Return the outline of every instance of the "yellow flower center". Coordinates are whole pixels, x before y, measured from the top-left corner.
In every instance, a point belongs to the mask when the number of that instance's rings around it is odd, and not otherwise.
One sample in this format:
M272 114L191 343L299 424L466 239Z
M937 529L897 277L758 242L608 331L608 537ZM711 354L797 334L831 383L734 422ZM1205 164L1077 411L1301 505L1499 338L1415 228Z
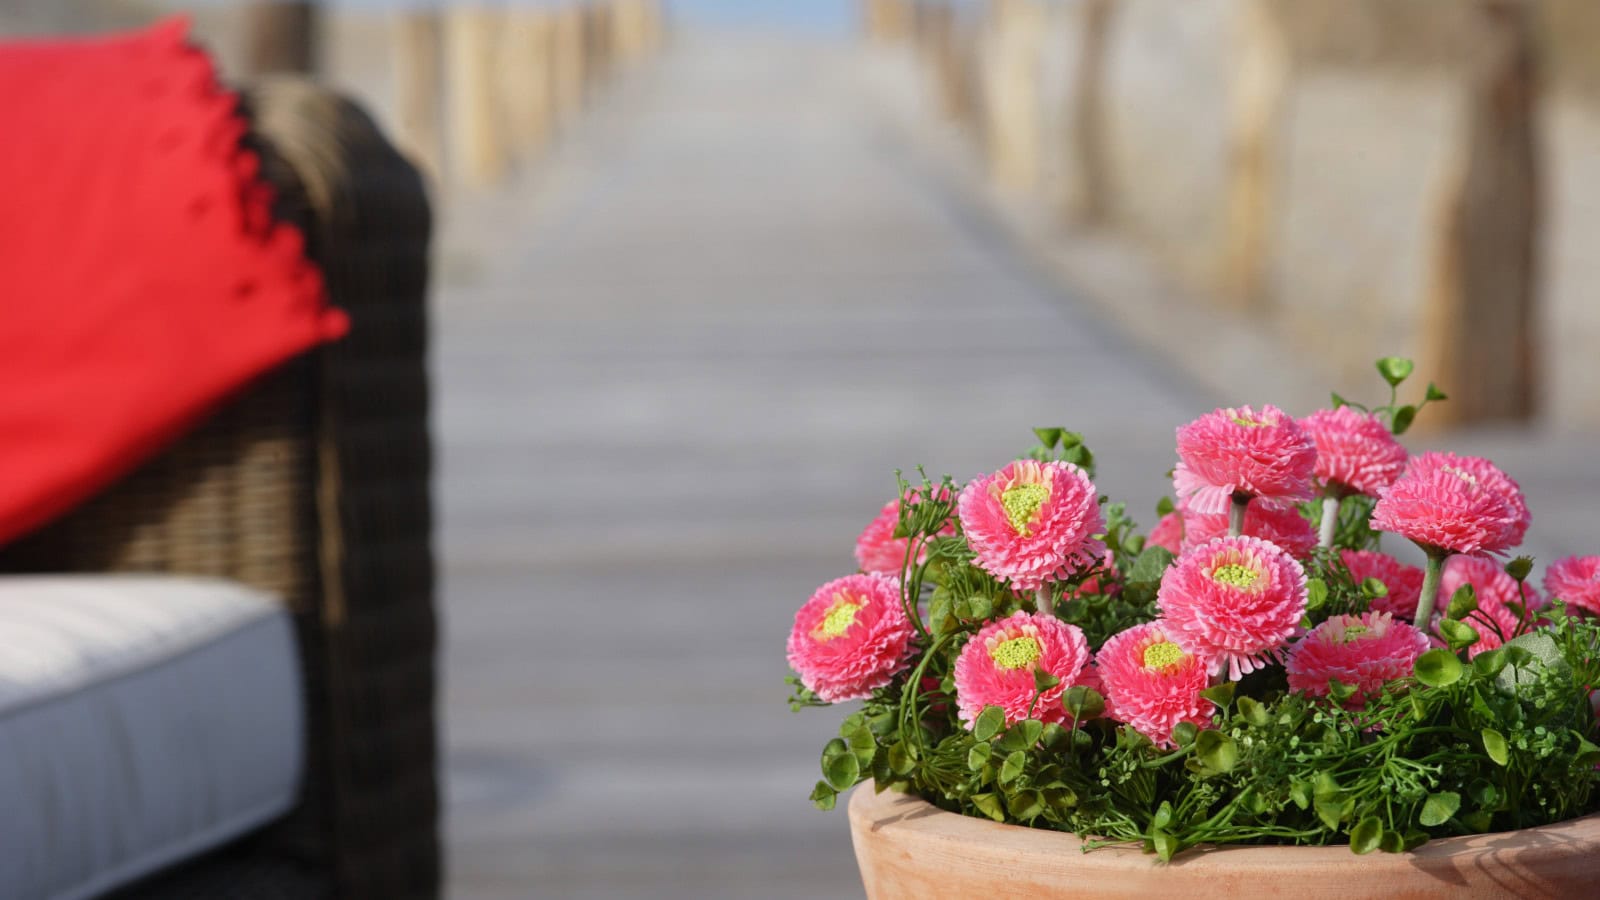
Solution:
M1028 526L1044 502L1048 499L1050 492L1048 486L1041 484L1019 484L1003 491L1000 499L1010 524L1017 533L1025 536L1029 533Z
M1342 639L1342 643L1350 643L1359 639L1371 631L1367 626L1356 624L1346 625L1343 630Z
M1239 425L1249 427L1268 427L1270 423L1262 421L1258 421L1240 416L1236 415L1232 417L1232 421Z
M1260 573L1250 567L1235 563L1231 563L1217 568L1213 572L1212 576L1215 582L1239 588L1248 588L1254 585L1260 576Z
M816 640L824 642L840 637L845 634L854 623L858 612L867 604L863 602L854 602L848 597L842 594L837 596L834 603L829 609L818 626L813 630L812 635Z
M989 653L997 667L1008 670L1015 670L1030 666L1040 658L1041 650L1038 640L1029 636L1020 636L997 644L990 648Z
M1475 486L1479 483L1477 479L1472 473L1457 467L1447 465L1442 467L1443 470L1458 477L1458 478Z
M1182 661L1186 655L1179 646L1171 642L1160 642L1148 646L1143 653L1143 661L1145 668L1154 671L1162 670L1172 666Z

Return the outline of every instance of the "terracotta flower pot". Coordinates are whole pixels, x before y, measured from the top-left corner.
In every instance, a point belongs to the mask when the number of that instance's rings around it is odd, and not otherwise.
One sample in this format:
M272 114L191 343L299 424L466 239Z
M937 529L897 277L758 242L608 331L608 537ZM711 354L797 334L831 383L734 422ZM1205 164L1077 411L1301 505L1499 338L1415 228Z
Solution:
M943 811L916 797L892 792L874 793L870 782L857 789L848 804L853 843L868 897L874 900L945 898L1186 898L1292 898L1296 900L1352 900L1356 898L1583 898L1600 896L1600 815L1514 832L1435 840L1411 853L1353 855L1347 847L1230 847L1189 851L1166 865L1134 848L1113 847L1082 853L1080 841L1071 834L1002 824Z

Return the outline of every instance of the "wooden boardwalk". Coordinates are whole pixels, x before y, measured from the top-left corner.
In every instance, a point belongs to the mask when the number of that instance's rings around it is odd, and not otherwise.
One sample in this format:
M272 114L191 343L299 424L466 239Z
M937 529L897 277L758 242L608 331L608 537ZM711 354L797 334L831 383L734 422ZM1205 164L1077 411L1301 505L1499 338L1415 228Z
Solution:
M1102 460L1100 484L1148 524L1172 458L1172 429L1220 400L1108 332L1086 309L1052 287L932 168L924 167L864 90L859 50L842 43L684 36L668 56L635 76L537 172L493 196L458 198L442 242L436 361L444 579L450 893L457 898L819 898L860 896L843 812L816 813L805 799L837 715L785 708L783 644L793 612L817 584L850 570L852 538L892 493L892 469L919 464L963 478L997 467L1028 443L1031 424L1064 424L1084 432ZM1581 521L1573 480L1584 457L1574 450L1531 502L1567 501L1548 521Z

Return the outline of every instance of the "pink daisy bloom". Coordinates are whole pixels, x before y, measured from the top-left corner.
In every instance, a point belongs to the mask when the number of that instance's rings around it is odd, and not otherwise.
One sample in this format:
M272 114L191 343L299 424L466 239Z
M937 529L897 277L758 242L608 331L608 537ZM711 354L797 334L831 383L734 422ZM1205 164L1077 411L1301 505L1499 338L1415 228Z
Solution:
M1494 560L1482 557L1456 555L1447 560L1440 580L1432 626L1435 633L1453 595L1462 585L1471 584L1479 607L1461 621L1478 631L1479 640L1468 648L1469 658L1502 645L1503 641L1496 628L1508 639L1514 636L1520 624L1518 615L1512 611L1510 604L1523 604L1525 591L1527 608L1531 611L1542 608L1544 603L1536 588L1525 584L1522 589Z
M1340 556L1358 587L1366 578L1375 578L1387 588L1388 594L1371 602L1370 610L1389 613L1395 617L1409 622L1415 618L1425 574L1421 568L1403 563L1381 552L1367 551L1340 550Z
M1311 630L1289 650L1285 665L1290 689L1312 696L1325 698L1330 692L1329 681L1334 679L1357 690L1345 704L1353 709L1364 706L1367 700L1381 693L1383 686L1390 681L1410 675L1416 659L1431 647L1428 638L1417 629L1385 612L1368 611L1359 615L1339 615L1331 617Z
M1107 716L1130 725L1160 746L1172 746L1172 730L1180 722L1188 721L1202 728L1211 725L1213 705L1199 694L1210 685L1210 667L1205 658L1186 652L1168 637L1164 623L1158 620L1135 626L1111 637L1095 656L1106 699Z
M902 607L899 581L880 575L851 575L823 584L797 613L787 644L788 661L806 687L829 703L865 698L888 682L906 666L914 630Z
M978 566L998 578L1010 581L1019 590L1034 591L1046 582L1060 580L1092 564L1104 554L1104 544L1093 536L1105 530L1094 484L1080 468L1067 462L1019 460L992 474L976 478L965 486L957 500L957 514Z
M866 527L857 538L854 555L862 572L900 576L906 563L909 538L895 537L894 530L899 525L901 501L891 500L883 506L879 513ZM926 560L926 549L921 548L914 563L920 564ZM939 534L954 534L954 525L947 525ZM918 495L912 493L909 497L915 503Z
M1499 553L1519 543L1531 519L1516 483L1486 460L1433 451L1412 458L1403 475L1382 492L1371 518L1373 528L1399 534L1426 548L1463 553Z
M1182 513L1176 510L1163 516L1149 534L1145 545L1163 547L1175 555L1181 552L1185 531L1185 519Z
M1560 560L1548 567L1544 579L1545 592L1553 599L1559 598L1570 606L1584 609L1591 613L1600 613L1600 556L1572 556Z
M1180 460L1174 471L1174 484L1180 508L1204 514L1227 513L1233 495L1298 501L1310 498L1317 450L1312 440L1293 419L1275 406L1265 405L1259 412L1248 406L1219 409L1177 429L1177 448Z
M1308 558L1317 545L1318 536L1313 525L1301 515L1296 507L1262 502L1251 503L1246 511L1242 534L1267 540L1299 559ZM1190 512L1184 514L1185 535L1183 545L1185 552L1213 539L1228 535L1228 514L1202 514Z
M1305 611L1307 599L1306 577L1299 562L1275 545L1257 538L1241 536L1217 539L1191 550L1166 571L1158 590L1157 603L1167 622L1166 632L1185 652L1208 658L1213 674L1225 670L1232 681L1272 660L1295 631Z
M1376 497L1381 490L1394 482L1405 468L1408 455L1386 426L1374 414L1361 412L1348 405L1330 410L1320 410L1301 420L1299 424L1311 436L1316 448L1315 477L1326 490L1336 496L1355 493Z
M1032 717L1045 722L1061 722L1069 718L1060 700L1066 688L1086 681L1089 656L1088 644L1081 630L1050 615L1020 612L986 624L965 644L955 664L954 677L959 715L969 729L986 706L996 706L1004 710L1007 725L1029 718L1031 705ZM1059 679L1059 683L1042 693L1035 704L1036 684L1034 670L1044 670Z

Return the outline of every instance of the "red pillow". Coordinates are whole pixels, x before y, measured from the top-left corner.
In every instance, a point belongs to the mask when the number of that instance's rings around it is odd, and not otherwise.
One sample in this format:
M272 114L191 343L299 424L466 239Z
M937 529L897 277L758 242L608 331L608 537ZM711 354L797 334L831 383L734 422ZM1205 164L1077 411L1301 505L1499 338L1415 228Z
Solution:
M66 511L146 460L248 382L316 344L341 337L349 327L344 313L328 306L320 274L305 257L301 234L271 217L272 192L258 180L258 160L240 147L245 128L235 96L221 88L209 57L186 43L187 22L175 19L145 31L99 38L0 43L0 544Z

